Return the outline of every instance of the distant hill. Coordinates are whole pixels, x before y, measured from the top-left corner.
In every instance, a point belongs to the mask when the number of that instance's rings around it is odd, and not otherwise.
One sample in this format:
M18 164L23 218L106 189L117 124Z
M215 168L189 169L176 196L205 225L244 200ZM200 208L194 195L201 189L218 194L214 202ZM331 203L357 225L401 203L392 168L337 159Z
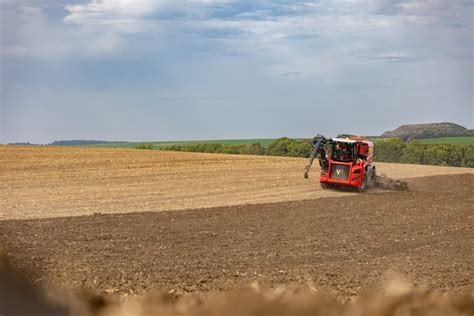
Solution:
M75 146L94 145L99 145L111 143L113 143L109 141L93 140L62 140L58 141L55 141L49 145L56 146ZM127 143L125 142L112 142L115 143Z
M404 140L433 138L444 137L472 136L474 136L474 130L466 128L457 124L445 122L442 123L414 124L403 125L392 131L387 131L380 136L383 138L399 138Z

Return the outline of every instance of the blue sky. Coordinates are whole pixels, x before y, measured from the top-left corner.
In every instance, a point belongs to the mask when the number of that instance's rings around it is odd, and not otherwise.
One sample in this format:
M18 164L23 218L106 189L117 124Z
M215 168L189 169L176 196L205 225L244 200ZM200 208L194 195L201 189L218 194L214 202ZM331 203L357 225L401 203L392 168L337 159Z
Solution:
M1 37L0 42L0 143L25 141L45 143L60 139L156 140L280 137L310 137L317 133L333 136L341 132L376 135L405 123L452 121L473 129L473 15L474 1L420 0L259 1L201 0L0 0Z

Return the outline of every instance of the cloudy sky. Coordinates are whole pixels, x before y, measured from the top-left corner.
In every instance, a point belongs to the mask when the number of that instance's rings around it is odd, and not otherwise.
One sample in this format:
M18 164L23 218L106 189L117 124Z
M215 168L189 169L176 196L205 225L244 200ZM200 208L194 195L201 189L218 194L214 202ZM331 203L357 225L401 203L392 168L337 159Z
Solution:
M300 0L291 1L175 0L0 0L0 143L24 141L44 143L59 139L150 140L250 138L287 136L308 138L319 132L331 136L341 132L377 134L405 123L452 121L473 129L473 41L473 16L474 0Z

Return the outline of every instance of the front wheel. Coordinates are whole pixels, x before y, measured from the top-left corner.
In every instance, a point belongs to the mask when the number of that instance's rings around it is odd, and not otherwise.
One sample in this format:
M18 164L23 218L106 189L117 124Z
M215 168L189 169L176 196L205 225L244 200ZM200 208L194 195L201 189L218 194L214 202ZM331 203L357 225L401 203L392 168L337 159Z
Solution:
M374 168L373 171L371 173L370 178L368 182L368 187L370 188L374 188L376 185L376 171Z
M331 187L331 185L330 184L325 182L321 182L320 184L322 189L330 189Z
M361 193L366 191L367 189L367 174L364 174L362 183L360 187L358 187L358 192L360 192Z

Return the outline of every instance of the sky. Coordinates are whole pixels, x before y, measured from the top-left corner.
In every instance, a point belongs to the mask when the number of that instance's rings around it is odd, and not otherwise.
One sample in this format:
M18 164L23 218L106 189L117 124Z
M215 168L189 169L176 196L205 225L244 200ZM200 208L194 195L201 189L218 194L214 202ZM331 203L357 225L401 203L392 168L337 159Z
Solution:
M292 137L311 137L319 133L330 137L342 133L377 135L403 124L434 122L454 122L472 129L474 124L473 0L296 0L292 1L226 0L0 0L0 143L19 142L46 143L62 139L126 140L131 141Z

